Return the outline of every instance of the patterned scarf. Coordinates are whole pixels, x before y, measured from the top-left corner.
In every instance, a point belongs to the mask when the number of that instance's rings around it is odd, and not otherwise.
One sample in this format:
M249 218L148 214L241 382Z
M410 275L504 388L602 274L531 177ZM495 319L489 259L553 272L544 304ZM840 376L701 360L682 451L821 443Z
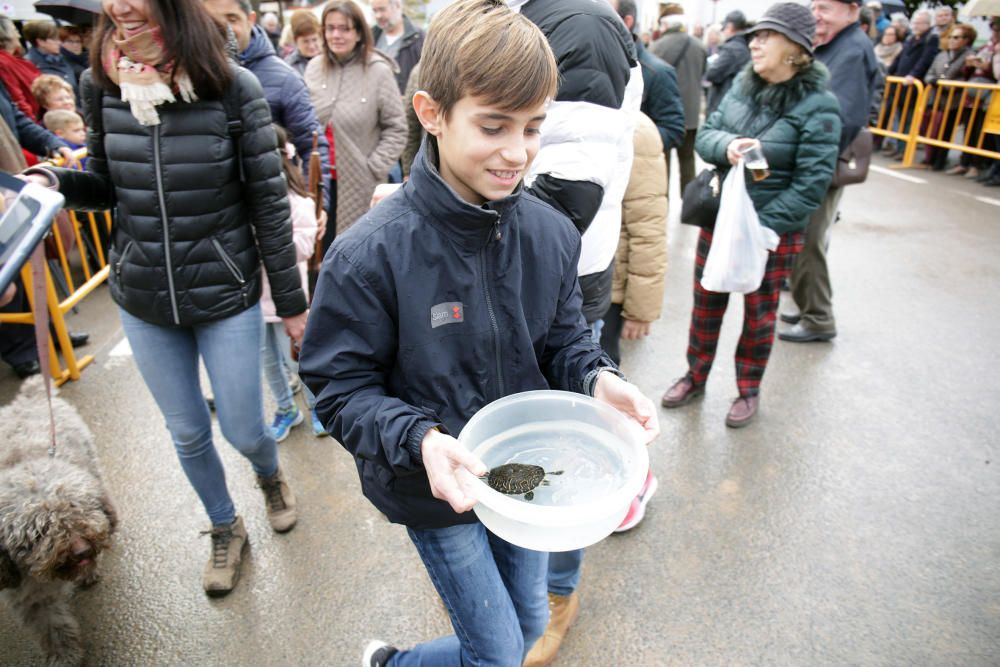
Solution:
M132 114L142 126L156 125L161 122L155 106L168 102L176 102L173 87L187 103L198 99L188 76L182 71L174 72L174 63L164 61L164 44L159 27L147 29L126 38L119 38L120 32L106 42L102 56L103 67L110 79L120 87L122 100L130 104Z

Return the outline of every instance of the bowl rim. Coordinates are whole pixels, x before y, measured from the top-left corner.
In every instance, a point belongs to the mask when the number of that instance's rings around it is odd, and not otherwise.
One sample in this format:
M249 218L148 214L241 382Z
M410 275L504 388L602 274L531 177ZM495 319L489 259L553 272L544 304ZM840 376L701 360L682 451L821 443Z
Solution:
M596 519L625 508L640 490L648 471L648 452L642 437L642 428L635 421L610 405L583 394L552 389L528 391L512 394L492 402L481 409L469 420L459 435L458 440L471 453L467 435L472 427L498 409L514 404L542 399L566 402L583 403L603 413L611 419L623 424L630 438L618 438L635 452L639 459L634 477L628 477L618 489L604 496L579 505L569 506L549 506L533 505L493 490L486 483L463 468L465 487L481 504L509 519L536 526L560 526L590 523Z

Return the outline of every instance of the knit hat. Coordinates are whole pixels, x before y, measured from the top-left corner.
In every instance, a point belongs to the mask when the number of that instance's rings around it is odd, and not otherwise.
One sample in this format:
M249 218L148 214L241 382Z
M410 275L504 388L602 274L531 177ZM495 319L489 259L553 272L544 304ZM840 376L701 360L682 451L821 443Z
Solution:
M809 9L801 5L791 2L783 2L771 5L753 27L746 32L747 40L751 39L754 33L761 30L769 30L780 33L793 42L803 47L810 55L814 52L812 44L816 31L816 25L814 17Z

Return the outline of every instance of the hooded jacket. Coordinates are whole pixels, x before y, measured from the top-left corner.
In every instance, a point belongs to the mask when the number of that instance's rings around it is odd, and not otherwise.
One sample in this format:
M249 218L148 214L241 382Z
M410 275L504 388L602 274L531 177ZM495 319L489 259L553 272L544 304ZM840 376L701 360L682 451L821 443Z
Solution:
M88 170L53 169L68 208L83 210L116 209L113 247L109 254L111 296L117 304L139 319L161 326L189 326L233 316L258 302L261 289L261 260L266 267L279 317L289 317L304 312L307 306L296 264L285 182L269 110L256 76L234 64L232 86L238 86L242 131L238 152L228 129L228 117L222 101L203 99L191 103L179 102L159 105L160 125L141 126L116 92L104 91L99 110L92 107L94 82L88 69L80 82L88 134ZM93 118L100 112L103 134L95 133ZM240 182L240 154L245 182Z
M761 141L771 174L763 181L747 180L747 188L761 223L780 234L802 230L806 227L811 213L819 206L830 184L839 152L841 125L837 100L828 89L829 73L821 63L816 62L788 81L769 85L748 66L738 77L729 92L699 131L696 138L695 149L704 160L722 170L730 169L725 149L738 137L754 137Z
M409 181L335 240L322 264L300 358L300 375L316 396L316 411L330 434L355 456L363 492L391 521L420 529L476 522L474 513L456 514L447 503L432 497L419 446L429 429L436 426L456 437L469 419L488 403L516 392L552 388L584 393L584 379L599 366L615 367L592 340L581 313L581 293L575 276L581 238L567 218L524 191L477 207L460 199L438 174L432 140L426 139L414 163Z

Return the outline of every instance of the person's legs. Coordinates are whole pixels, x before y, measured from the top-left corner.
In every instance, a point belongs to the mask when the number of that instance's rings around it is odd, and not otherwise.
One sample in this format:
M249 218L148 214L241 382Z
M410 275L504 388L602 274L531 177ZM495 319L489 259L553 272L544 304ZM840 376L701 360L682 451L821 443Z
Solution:
M21 376L37 373L39 368L37 348L33 325L4 323L0 328L0 357L13 368ZM14 297L7 305L0 307L0 312L13 313L21 313L30 311L30 305L26 295L23 283L18 275L13 282L16 286L16 291Z
M279 412L289 412L295 408L294 398L288 383L284 358L280 345L287 342L287 337L284 333L282 323L265 323L261 351L264 374L276 403Z
M545 554L516 547L489 534L482 524L476 523L426 530L406 529L447 609L456 634L421 644L395 654L388 664L397 667L444 667L468 665L494 665L504 667L520 667L525 655L526 640L531 641L541 633L547 618L545 587Z
M706 259L711 246L712 232L703 228L699 235L695 258L694 277L694 301L689 332L689 345L687 353L689 368L688 375L695 386L700 387L705 384L714 361L722 322L729 300L729 294L713 292L703 288L700 283L704 269Z
M548 592L562 596L568 596L574 592L579 585L584 549L550 553L548 559Z
M677 149L680 168L680 190L682 194L686 186L695 176L695 153L694 148L697 129L690 129L685 132L684 140L681 146Z
M170 328L147 323L120 309L122 324L138 369L165 419L184 472L201 501L213 525L226 526L232 523L235 517L235 509L226 487L225 473L212 440L210 412L200 390L198 379L198 352L195 336L191 328Z
M811 215L802 251L795 260L790 280L792 296L801 314L798 326L808 332L823 334L831 338L836 332L836 325L832 309L832 288L826 256L831 228L836 217L840 199L843 193L843 188L831 186L819 208ZM778 336L788 341L786 331Z
M607 312L602 319L604 323L601 333L600 345L608 355L616 364L620 364L620 339L624 321L622 315L622 305L618 304L612 303Z

